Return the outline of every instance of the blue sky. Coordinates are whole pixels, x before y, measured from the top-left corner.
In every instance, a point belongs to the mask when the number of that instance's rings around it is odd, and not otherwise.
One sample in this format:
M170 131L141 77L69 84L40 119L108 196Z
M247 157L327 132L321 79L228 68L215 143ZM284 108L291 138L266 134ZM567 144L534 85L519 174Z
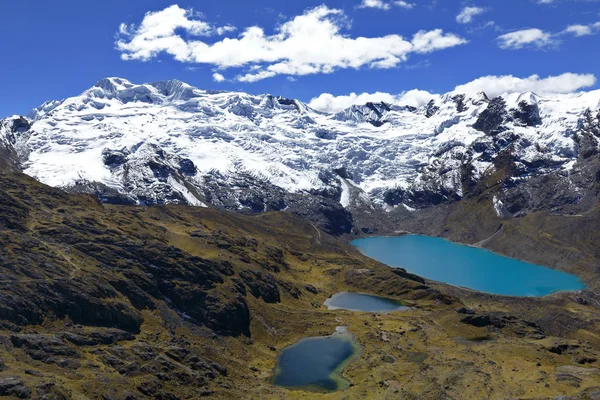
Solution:
M540 79L572 73L558 80L539 82L530 78L523 87L543 91L558 87L562 92L598 88L594 76L600 76L600 2L592 0L505 0L501 1L397 0L254 0L186 1L130 0L78 1L70 0L23 0L3 3L0 46L0 116L23 114L47 100L60 99L78 94L105 76L119 76L136 83L177 78L200 88L238 90L254 93L271 93L308 101L326 92L332 107L351 93L381 93L397 95L416 88L433 93L443 93L483 76L512 76L523 79L538 74ZM497 89L513 82L498 78L471 86Z

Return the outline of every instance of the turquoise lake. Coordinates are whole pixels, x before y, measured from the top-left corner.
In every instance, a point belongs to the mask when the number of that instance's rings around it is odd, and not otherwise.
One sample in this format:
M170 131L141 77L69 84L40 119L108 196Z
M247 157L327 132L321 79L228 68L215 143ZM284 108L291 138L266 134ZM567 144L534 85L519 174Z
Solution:
M409 307L404 306L401 302L396 300L372 295L357 293L342 292L334 295L325 301L324 305L328 307L331 310L342 309L344 310L377 313L383 313L409 310Z
M562 291L577 291L585 288L583 282L576 276L541 266L502 256L487 250L453 243L440 238L415 235L407 235L398 237L375 237L355 240L351 243L365 255L391 267L403 268L410 272L429 279L492 294L529 297L538 297Z

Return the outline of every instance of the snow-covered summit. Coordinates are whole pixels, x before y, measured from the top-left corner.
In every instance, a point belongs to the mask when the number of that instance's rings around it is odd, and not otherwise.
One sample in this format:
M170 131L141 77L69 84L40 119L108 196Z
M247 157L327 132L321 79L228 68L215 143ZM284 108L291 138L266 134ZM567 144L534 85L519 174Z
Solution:
M65 187L95 187L131 202L148 203L174 202L200 205L217 202L231 208L273 209L286 208L285 201L273 201L274 193L323 197L350 205L345 188L352 187L375 205L419 207L460 198L468 185L494 170L497 156L510 148L521 181L535 175L560 171L568 173L581 153L581 131L586 109L596 115L600 106L600 91L546 98L530 93L510 93L491 100L483 93L448 93L419 108L375 102L351 107L336 114L326 114L312 109L301 101L268 95L251 95L246 93L202 90L175 80L136 85L122 78L105 78L78 96L45 103L30 114L30 124L16 149L25 172L50 185ZM214 196L215 188L230 185L236 194ZM252 202L244 197L249 191L253 193ZM589 146L598 145L591 139Z

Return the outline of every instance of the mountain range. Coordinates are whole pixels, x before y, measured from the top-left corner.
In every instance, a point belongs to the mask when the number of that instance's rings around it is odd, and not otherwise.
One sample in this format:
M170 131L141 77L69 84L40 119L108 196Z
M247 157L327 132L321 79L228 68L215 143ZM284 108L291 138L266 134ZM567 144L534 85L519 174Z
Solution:
M26 116L14 116L0 121L0 149L20 170L46 184L76 192L92 193L108 204L183 204L249 213L286 210L313 220L327 231L336 234L351 233L358 215L368 214L366 225L389 215L405 214L463 199L490 187L490 176L497 188L488 204L500 218L510 218L541 210L562 214L580 215L595 204L600 176L600 90L570 95L543 97L533 93L508 93L491 99L484 93L447 93L420 107L375 102L352 107L335 114L322 113L297 100L267 95L201 90L176 80L137 85L120 78L105 78L76 97L46 102Z

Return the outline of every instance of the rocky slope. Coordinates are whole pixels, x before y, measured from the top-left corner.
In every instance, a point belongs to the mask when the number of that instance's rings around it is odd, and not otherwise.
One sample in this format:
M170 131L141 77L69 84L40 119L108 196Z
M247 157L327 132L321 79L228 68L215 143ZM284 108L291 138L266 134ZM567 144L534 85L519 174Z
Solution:
M505 299L432 284L401 270L392 270L364 257L341 240L316 230L312 224L288 213L267 213L251 217L199 207L167 206L145 207L102 204L93 196L68 194L41 184L23 174L0 171L0 395L15 398L60 399L307 398L313 399L358 398L547 398L562 394L566 398L594 398L599 391L600 323L593 293L555 295L540 299ZM291 392L269 384L279 350L305 336L330 335L338 325L346 325L363 348L361 356L344 373L354 384L343 393ZM395 297L409 303L412 311L383 315L330 311L321 306L326 298L339 291L359 291ZM598 258L593 236L582 232L577 237L566 232L556 239L567 249L580 245L568 259L575 265ZM540 230L521 249L537 243L531 256L559 248L557 242L548 242L548 232L556 232L555 223L535 221ZM583 218L580 224L597 224L597 213Z
M544 209L577 213L589 210L599 177L597 161L600 148L600 91L549 98L530 93L514 93L491 99L483 93L448 93L420 108L382 103L352 107L334 115L319 113L300 101L271 96L199 90L176 80L137 85L120 78L104 79L80 95L60 101L50 101L33 111L28 119L10 118L0 123L0 141L17 158L24 172L47 184L98 195L105 202L127 204L187 204L253 213L283 209L311 218L329 231L338 234L350 232L353 222L352 213L368 208L381 219L384 211L420 209L469 197L479 182L502 168L506 173L496 195L496 213L508 218Z

